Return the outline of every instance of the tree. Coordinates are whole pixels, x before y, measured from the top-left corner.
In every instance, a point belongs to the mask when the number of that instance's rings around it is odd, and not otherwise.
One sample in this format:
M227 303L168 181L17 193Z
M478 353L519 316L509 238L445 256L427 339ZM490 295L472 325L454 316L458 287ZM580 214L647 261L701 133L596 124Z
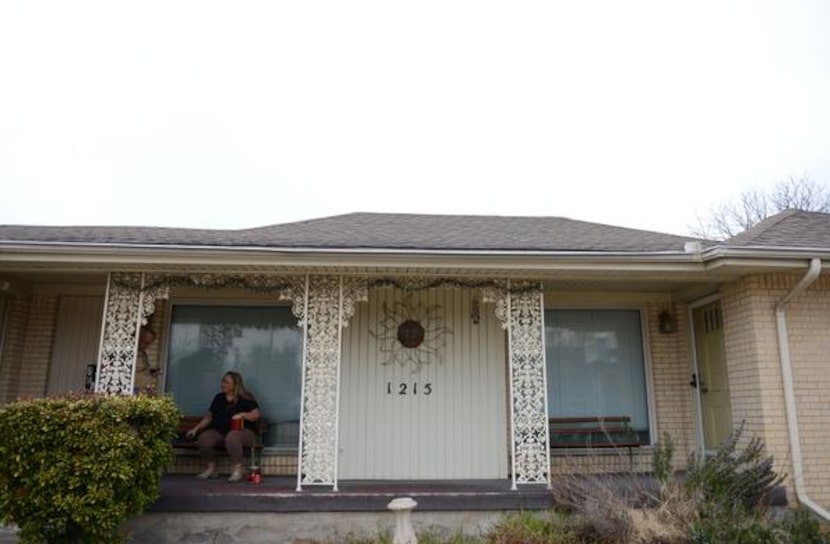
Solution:
M789 209L823 212L830 212L830 190L827 186L820 184L806 176L798 178L791 176L765 191L757 188L741 193L738 198L724 201L710 209L708 213L703 216L698 215L696 225L690 227L690 233L694 236L702 238L720 240L732 237L777 213Z

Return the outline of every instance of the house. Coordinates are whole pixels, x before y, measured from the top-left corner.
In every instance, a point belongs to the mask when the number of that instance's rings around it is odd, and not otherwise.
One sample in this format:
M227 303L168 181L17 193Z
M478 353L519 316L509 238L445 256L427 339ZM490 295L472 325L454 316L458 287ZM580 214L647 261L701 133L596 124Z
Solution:
M678 468L691 452L711 450L741 421L747 434L762 437L803 500L818 508L830 506L830 403L825 392L830 388L830 280L820 272L830 256L830 215L788 210L723 243L552 217L439 216L359 213L242 230L198 230L173 228L0 226L0 315L2 319L0 400L89 389L120 394L154 390L172 393L184 414L204 413L224 370L235 368L244 375L269 421L264 462L266 474L296 474L298 490L320 485L336 489L339 481L505 479L514 486L549 485L551 474L568 470L618 470L620 462L648 470L654 444L668 432L675 444ZM577 423L570 438L588 435L596 444L560 442L566 437L551 434L551 420L593 418L589 426L620 420L629 431L623 454ZM139 343L141 326L153 328L153 338Z

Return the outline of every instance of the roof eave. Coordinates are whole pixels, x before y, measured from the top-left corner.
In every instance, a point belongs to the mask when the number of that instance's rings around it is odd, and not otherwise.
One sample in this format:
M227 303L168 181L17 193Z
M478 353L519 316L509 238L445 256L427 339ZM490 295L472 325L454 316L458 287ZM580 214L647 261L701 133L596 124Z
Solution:
M740 269L741 273L754 269L758 271L800 269L806 266L807 259L816 257L830 261L830 249L822 248L713 246L698 252L674 251L644 251L622 252L592 251L492 250L278 247L203 246L183 245L111 244L0 241L0 264L58 266L62 264L87 267L128 266L150 266L154 268L191 266L209 268L256 266L317 268L345 266L354 267L430 268L444 267L488 269L567 270L605 270L656 271L703 274L716 270L723 272L731 268Z
M532 269L579 268L591 265L612 265L611 268L653 268L660 265L672 267L687 265L693 270L701 270L698 255L681 252L643 252L504 250L472 250L284 247L277 248L226 246L197 246L54 243L13 243L0 241L0 263L37 263L102 265L112 264L157 265L254 265L323 267L338 266L389 266L412 267L449 266L491 268L503 268L508 263L513 267L526 267Z

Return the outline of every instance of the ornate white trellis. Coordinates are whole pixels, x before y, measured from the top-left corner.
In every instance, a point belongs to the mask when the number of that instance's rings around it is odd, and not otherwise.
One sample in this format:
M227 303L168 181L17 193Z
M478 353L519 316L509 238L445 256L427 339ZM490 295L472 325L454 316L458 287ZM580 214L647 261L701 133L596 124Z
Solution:
M367 300L366 280L329 276L311 276L306 277L301 323L304 328L304 341L301 420L300 425L300 449L298 462L297 491L301 490L303 485L330 485L337 491L339 404L342 329L347 326L357 302Z
M503 287L489 287L483 290L484 301L495 303L495 312L502 325L508 331L510 400L512 439L511 445L512 459L512 486L515 490L518 484L550 484L550 467L544 329L544 314L543 291L539 283L507 281Z
M96 393L115 394L133 394L136 361L140 326L147 323L147 317L153 313L156 298L168 298L169 290L164 284L145 288L147 278L144 273L110 273L108 280L104 315L95 388Z

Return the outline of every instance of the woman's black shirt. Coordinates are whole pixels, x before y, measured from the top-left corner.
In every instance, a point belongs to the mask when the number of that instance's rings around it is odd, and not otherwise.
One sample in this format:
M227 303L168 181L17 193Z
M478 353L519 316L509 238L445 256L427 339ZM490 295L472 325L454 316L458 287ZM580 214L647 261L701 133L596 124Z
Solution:
M223 435L227 434L230 429L232 416L238 413L249 412L259 407L255 400L242 397L238 398L234 403L228 402L225 394L219 393L214 397L209 410L212 415L212 421L210 427L215 429ZM255 422L245 420L244 424L246 428L256 431Z

